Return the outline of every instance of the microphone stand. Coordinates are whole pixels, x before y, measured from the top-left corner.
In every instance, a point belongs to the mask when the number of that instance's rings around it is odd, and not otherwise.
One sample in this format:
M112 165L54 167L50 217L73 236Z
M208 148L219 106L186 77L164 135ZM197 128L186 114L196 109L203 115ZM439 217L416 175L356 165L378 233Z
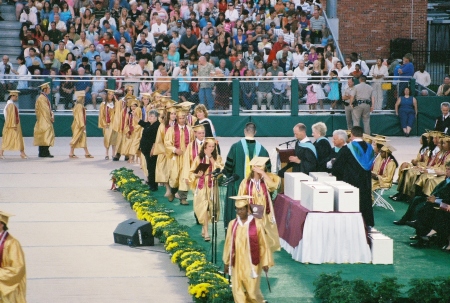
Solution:
M290 148L290 144L298 140L290 140L292 141L288 141L280 144L278 145L281 146L285 144L286 145L286 149L289 149Z
M214 184L213 186L212 205L212 213L211 217L212 221L212 227L211 248L211 263L217 264L217 219L216 215L218 203L220 202L219 196L219 192L218 179L221 174L214 175L214 173L212 176Z

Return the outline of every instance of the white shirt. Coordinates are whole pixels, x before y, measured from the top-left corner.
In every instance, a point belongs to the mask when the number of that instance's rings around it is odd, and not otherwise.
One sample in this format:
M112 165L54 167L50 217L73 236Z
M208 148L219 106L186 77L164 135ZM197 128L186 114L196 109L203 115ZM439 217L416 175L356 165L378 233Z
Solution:
M154 34L156 33L163 34L167 33L167 25L163 23L162 22L159 26L157 23L154 23L151 27L151 33Z
M202 55L206 54L204 53L209 53L211 54L214 49L214 44L211 42L208 43L210 44L205 44L205 42L201 42L198 47L198 52Z
M425 87L427 87L431 84L431 80L430 75L427 71L422 72L418 71L417 70L414 74L413 78L416 79L416 82L421 85Z
M110 23L109 24L117 28L115 19L111 17L107 20L106 17L104 17L100 19L100 25L103 26L103 21L106 20Z
M231 22L236 22L239 18L239 14L237 10L235 9L231 10L233 11L227 10L226 9L225 15L225 19L229 18Z
M8 100L3 110L4 118L5 116L5 122L6 120L7 114L7 110L6 110L9 104L13 104L14 102L12 100Z
M293 73L293 77L299 80L297 81L302 84L306 84L309 77L308 72L308 68L304 67L302 71L300 68L301 67L296 67Z
M389 75L387 67L383 65L380 66L382 67L378 67L378 65L373 65L370 71L369 75L372 76L379 75L383 75L383 77L387 77ZM374 77L372 81L377 82L382 82L384 78L380 78L376 79Z
M349 68L346 64L346 66L342 68L342 72L344 76L348 76L355 70L353 65Z

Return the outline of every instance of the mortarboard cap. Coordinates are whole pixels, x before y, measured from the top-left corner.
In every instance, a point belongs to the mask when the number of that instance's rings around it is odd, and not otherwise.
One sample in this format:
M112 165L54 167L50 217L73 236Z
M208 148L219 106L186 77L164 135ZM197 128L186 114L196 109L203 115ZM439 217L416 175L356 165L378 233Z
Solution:
M391 152L391 153L395 151L396 151L396 149L388 143L384 143L382 148L381 149L382 151Z
M252 166L257 166L264 167L266 163L269 159L269 157L255 157L250 161L249 165Z
M204 126L203 124L199 124L197 125L196 125L192 127L194 131L205 130Z
M10 214L3 211L0 211L0 222L2 222L6 225L8 224L9 218L10 217L15 215L11 214Z
M21 92L17 90L10 90L8 91L11 96L19 96L17 95Z
M232 196L228 198L235 200L235 204L236 208L241 208L246 206L250 203L249 202L248 200L253 198L252 196L246 195L243 195L239 196Z
M42 89L40 90L42 90L46 88L50 88L50 82L47 82L45 83L38 86Z

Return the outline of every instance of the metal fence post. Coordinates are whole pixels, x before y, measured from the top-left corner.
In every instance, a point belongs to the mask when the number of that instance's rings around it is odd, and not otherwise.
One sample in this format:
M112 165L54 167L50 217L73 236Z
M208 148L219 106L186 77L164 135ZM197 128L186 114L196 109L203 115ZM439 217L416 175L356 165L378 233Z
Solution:
M178 102L179 84L179 80L177 79L171 79L171 99Z
M107 81L107 88L112 90L116 90L116 79L114 78L108 78Z
M411 95L414 96L416 95L416 79L412 77L409 82L410 92Z
M299 108L298 104L299 102L299 87L298 80L294 78L292 79L291 80L291 116L298 116L298 112Z
M239 116L240 102L240 89L239 80L237 79L233 79L232 82L232 116Z
M52 109L56 108L55 107L55 103L54 103L52 90L53 78L49 77L47 77L44 79L44 83L45 83L49 82L50 88L50 92L48 96Z

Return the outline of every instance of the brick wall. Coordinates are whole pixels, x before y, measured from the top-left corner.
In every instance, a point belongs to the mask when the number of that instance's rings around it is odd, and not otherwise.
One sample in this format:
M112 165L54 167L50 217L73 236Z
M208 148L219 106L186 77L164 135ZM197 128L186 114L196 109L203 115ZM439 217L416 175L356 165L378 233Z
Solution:
M413 49L421 48L426 45L427 33L427 0L374 0L366 1L344 0L339 0L337 15L339 19L339 44L344 55L353 52L361 53L363 59L374 59L378 57L389 58L390 40L397 38L411 38L416 40L413 44ZM411 33L411 15L413 19L412 34ZM411 13L412 1L414 7L412 15Z

